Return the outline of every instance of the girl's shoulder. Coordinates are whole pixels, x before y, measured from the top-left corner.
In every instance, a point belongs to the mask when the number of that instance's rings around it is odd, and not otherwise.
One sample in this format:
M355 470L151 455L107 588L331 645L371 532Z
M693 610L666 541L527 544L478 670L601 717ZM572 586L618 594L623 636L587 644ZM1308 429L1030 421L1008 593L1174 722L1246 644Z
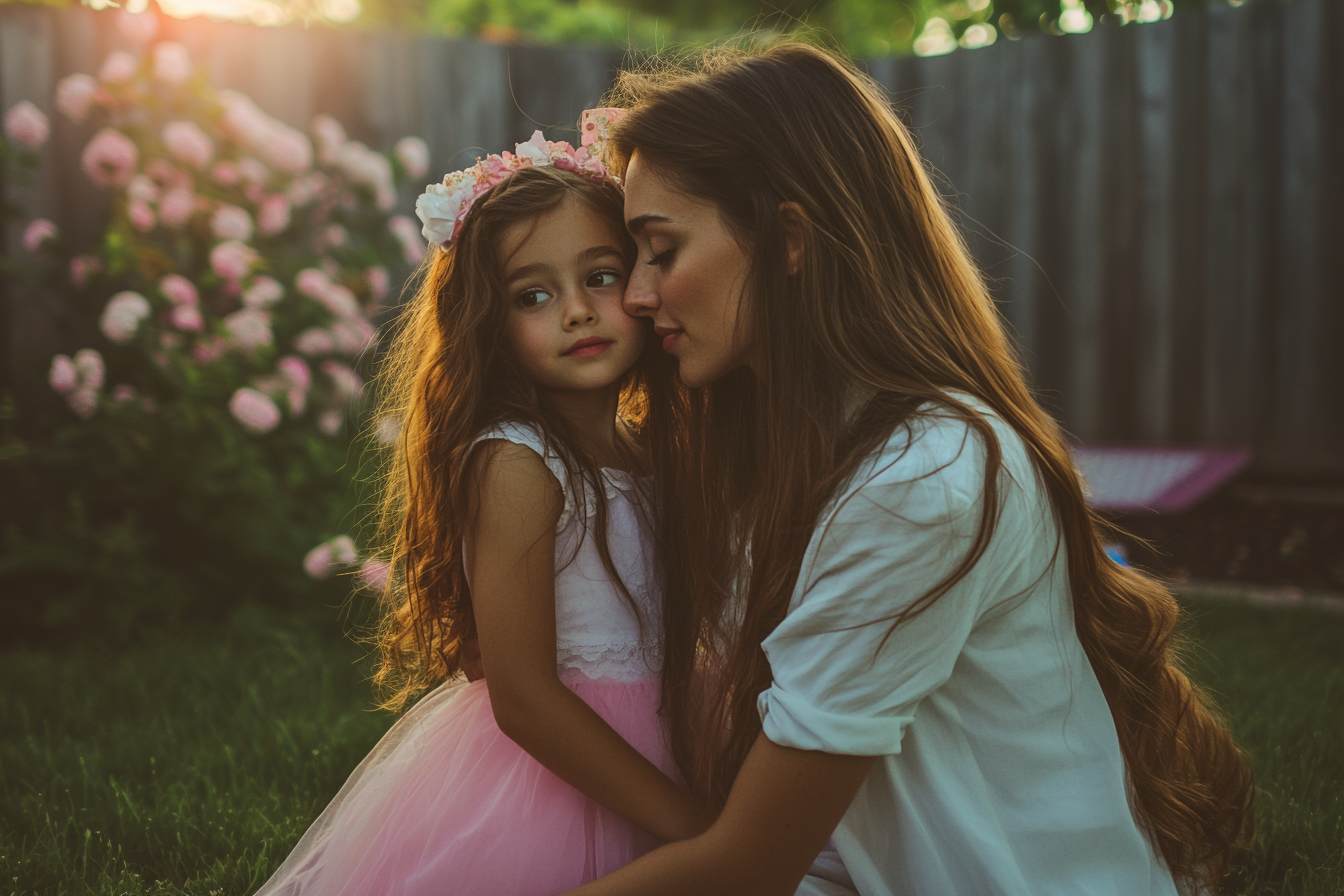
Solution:
M564 526L572 516L573 509L571 473L561 454L545 437L539 427L523 421L501 421L485 428L472 440L475 445L491 441L504 441L528 449L540 458L559 485L564 496L565 508L560 521L560 526Z

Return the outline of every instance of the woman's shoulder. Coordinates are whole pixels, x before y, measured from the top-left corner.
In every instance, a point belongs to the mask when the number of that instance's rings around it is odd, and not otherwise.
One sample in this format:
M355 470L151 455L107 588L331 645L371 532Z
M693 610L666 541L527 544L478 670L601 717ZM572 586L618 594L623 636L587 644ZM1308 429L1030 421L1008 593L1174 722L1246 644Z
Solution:
M981 503L984 495L989 447L985 433L991 433L1000 453L1000 484L1009 485L1035 478L1021 439L1009 425L983 401L966 393L949 393L950 402L926 402L895 428L860 467L846 491L846 497L861 496L890 510L893 504L916 504L922 509L920 515L955 515Z

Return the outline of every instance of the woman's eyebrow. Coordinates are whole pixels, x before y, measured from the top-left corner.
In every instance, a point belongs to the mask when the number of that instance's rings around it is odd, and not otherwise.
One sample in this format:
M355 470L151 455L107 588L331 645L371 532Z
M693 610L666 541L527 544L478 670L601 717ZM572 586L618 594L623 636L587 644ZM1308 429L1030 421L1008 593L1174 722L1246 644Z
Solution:
M666 216L655 214L645 214L634 217L626 222L627 230L633 235L638 235L648 223L671 223L672 219Z

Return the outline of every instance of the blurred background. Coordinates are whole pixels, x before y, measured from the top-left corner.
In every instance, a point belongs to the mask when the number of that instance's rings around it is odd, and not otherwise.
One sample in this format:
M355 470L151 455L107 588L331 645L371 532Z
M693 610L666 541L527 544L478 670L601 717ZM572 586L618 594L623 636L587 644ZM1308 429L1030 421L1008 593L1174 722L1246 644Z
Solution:
M579 111L597 104L619 66L743 34L789 33L848 52L882 85L917 138L1015 335L1037 391L1073 438L1096 505L1134 533L1111 553L1166 577L1192 611L1196 675L1219 693L1262 778L1262 839L1228 888L1233 893L1344 893L1344 614L1344 306L1339 285L1344 191L1338 159L1344 121L1344 7L1334 0L816 0L161 0L0 5L0 190L5 205L0 350L0 874L14 892L245 893L258 886L390 720L373 712L361 632L386 573L368 527L381 450L397 436L398 420L374 418L371 379L424 246L413 204L426 182L542 131L572 141Z

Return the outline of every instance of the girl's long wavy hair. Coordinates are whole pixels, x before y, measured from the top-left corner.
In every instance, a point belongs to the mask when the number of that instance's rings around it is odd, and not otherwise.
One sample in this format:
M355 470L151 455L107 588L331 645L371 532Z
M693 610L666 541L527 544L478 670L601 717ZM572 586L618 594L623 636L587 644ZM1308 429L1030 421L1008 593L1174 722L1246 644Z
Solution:
M386 709L401 709L409 699L462 670L464 645L475 637L471 598L463 563L463 539L476 507L475 438L489 426L507 421L531 423L566 461L573 495L593 494L598 551L614 581L620 582L605 539L606 502L596 461L581 448L565 419L538 399L537 391L507 347L504 331L509 299L499 249L509 228L530 223L568 200L576 200L608 221L630 264L636 254L623 225L623 197L618 187L548 167L520 169L473 205L455 242L447 252L434 250L421 271L418 291L401 313L397 335L380 374L380 401L376 419L401 420L400 434L383 458L382 496L378 510L379 534L392 567L374 638L381 659L374 676ZM654 354L647 352L622 385L621 412L634 425L642 423L644 380ZM583 513L586 501L576 500L576 512Z
M996 528L1001 450L985 418L949 393L966 393L983 401L1021 437L1054 510L1072 591L1076 629L1113 714L1137 817L1172 872L1186 886L1215 881L1252 834L1253 780L1247 764L1206 697L1179 667L1178 603L1159 581L1109 561L1102 549L1114 530L1085 504L1080 479L1060 428L1037 404L982 278L905 129L878 85L835 56L810 46L786 42L755 54L719 49L688 65L672 63L623 74L605 104L629 108L611 143L620 165L637 152L648 170L691 195L713 202L749 256L748 287L741 321L753 363L702 389L654 390L650 442L660 478L662 566L666 570L664 698L679 763L694 788L721 802L761 728L755 699L772 681L762 642L784 617L807 544L823 509L863 460L928 401L962 417L985 447L985 501L977 538L950 576L890 624L897 625L944 595L982 556ZM787 275L785 202L797 203L805 215L801 272ZM845 420L846 397L859 387L877 394L853 425ZM723 623L733 593L745 588L745 601L729 616L741 624L725 635ZM739 559L750 544L749 570Z

